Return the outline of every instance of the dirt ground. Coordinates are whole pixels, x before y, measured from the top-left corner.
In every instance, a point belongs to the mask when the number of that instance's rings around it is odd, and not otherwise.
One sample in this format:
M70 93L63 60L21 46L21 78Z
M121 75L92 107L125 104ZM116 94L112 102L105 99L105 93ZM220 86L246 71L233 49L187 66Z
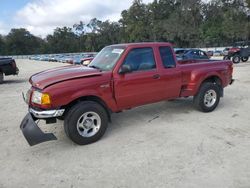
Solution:
M211 113L202 113L193 109L192 98L168 101L141 107L121 113L112 115L112 122L103 138L98 142L85 146L79 146L72 143L64 134L62 120L53 125L46 125L43 121L39 124L42 129L55 133L58 140L41 144L30 148L19 129L20 122L27 112L27 106L23 101L21 93L26 91L30 86L28 80L31 75L39 71L53 67L62 66L62 64L49 62L40 62L25 60L18 60L17 64L20 69L20 75L7 77L5 83L0 88L0 188L11 187L59 187L130 188L161 187L222 188L245 188L250 187L250 77L250 62L236 65L234 73L235 83L231 86L226 88L224 97L215 111Z

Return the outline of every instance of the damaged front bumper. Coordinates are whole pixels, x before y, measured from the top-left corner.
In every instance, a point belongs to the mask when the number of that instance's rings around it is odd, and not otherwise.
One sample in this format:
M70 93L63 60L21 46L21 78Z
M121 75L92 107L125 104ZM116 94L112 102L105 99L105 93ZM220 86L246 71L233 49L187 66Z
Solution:
M29 111L33 116L39 119L55 118L58 117L62 116L65 110L64 109L54 110L38 111L35 110L31 108L30 107Z
M231 79L230 84L231 86L235 81L235 79Z
M30 146L32 146L48 141L55 140L57 139L53 133L45 133L40 129L35 121L38 119L44 119L46 120L50 118L54 118L59 117L63 115L64 111L63 109L57 110L41 111L37 111L33 109L32 110L30 107L29 112L24 118L21 123L20 128L22 130L23 134Z

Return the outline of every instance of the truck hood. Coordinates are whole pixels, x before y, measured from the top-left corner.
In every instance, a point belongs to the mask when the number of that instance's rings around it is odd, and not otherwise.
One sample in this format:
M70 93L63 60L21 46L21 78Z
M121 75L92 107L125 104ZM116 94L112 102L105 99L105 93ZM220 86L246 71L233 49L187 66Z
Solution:
M51 85L64 81L81 78L88 77L98 76L102 75L101 71L91 68L83 66L79 65L81 66L68 66L60 67L44 71L38 73L33 75L30 79L30 83L35 87L41 89L43 89Z

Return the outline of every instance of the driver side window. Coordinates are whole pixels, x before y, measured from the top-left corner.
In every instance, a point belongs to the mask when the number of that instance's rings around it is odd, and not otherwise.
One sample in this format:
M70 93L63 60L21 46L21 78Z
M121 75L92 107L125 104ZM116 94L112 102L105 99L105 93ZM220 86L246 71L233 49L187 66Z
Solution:
M156 65L154 57L153 49L151 48L135 48L137 49L132 49L127 56L123 64L129 66L132 72L138 71L142 71L154 69L156 68Z

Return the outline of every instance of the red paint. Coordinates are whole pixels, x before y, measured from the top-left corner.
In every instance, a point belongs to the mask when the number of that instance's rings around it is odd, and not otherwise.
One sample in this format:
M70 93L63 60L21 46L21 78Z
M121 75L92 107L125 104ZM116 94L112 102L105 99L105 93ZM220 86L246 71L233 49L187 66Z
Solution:
M240 51L240 48L238 47L233 47L231 48L230 48L228 53L236 53Z
M82 58L81 61L82 64L84 61L90 61L90 62L95 58L93 57L85 57L87 58Z
M208 78L214 76L218 77L221 81L223 87L226 87L231 82L233 70L232 62L227 60L220 61L202 60L182 61L176 62L176 68L167 69L163 67L159 51L159 46L172 46L168 43L139 43L135 44L120 44L126 47L125 51L117 62L112 71L106 72L100 72L94 69L82 66L70 66L62 67L46 71L34 75L29 79L34 89L38 89L51 95L52 106L38 106L43 109L53 109L65 106L82 97L93 96L97 97L105 103L109 109L115 112L142 105L170 99L189 96L193 96L197 93L200 86L203 81ZM123 75L119 74L119 70L129 51L135 48L141 48L143 47L152 47L154 52L155 59L157 67L155 69L147 71L134 72ZM35 104L29 104L32 106Z

